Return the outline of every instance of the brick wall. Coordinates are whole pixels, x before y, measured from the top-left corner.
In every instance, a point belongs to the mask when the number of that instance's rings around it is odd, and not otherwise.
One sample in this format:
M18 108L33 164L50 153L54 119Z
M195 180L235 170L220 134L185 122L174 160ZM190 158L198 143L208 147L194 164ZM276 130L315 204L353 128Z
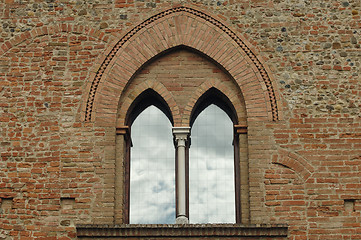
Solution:
M132 99L148 87L152 87L166 99L172 111L176 126L187 125L192 107L197 99L210 87L215 86L229 96L239 115L240 123L248 124L248 159L250 224L288 224L288 239L361 239L361 183L360 56L361 3L357 1L210 1L145 1L121 0L96 2L54 1L28 1L6 0L0 2L0 155L0 239L76 239L76 224L114 224L114 204L116 127L122 126ZM182 15L161 16L143 27L142 21L163 11L183 5L199 11L198 16L185 11ZM185 49L158 54L176 45L181 39L168 36L183 36L185 45L198 50ZM90 93L95 94L91 117L86 119ZM113 52L115 54L98 80L97 74ZM183 25L188 34L182 35L173 30ZM164 41L160 44L156 37L158 29ZM146 44L147 54L136 45ZM119 39L126 39L125 45L117 46ZM226 60L225 54L241 57ZM258 65L262 66L268 75L264 76ZM228 34L223 25L236 35ZM187 19L188 26L178 19ZM242 48L237 39L246 45ZM113 51L118 47L125 51ZM244 75L236 73L239 68ZM220 22L211 22L210 17ZM97 81L97 90L92 92ZM211 36L217 36L213 43Z

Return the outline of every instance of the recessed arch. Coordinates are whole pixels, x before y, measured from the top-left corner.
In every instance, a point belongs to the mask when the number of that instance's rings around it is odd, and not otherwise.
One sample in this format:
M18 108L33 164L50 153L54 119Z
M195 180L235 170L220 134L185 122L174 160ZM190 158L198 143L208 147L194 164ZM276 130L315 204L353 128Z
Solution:
M85 121L94 121L108 125L113 125L116 120L117 105L111 103L118 102L125 86L135 73L149 60L168 49L178 46L187 46L200 52L212 59L230 74L236 82L243 94L247 109L253 109L247 115L248 119L261 120L271 120L275 121L279 119L278 95L273 86L271 76L267 68L242 37L240 37L219 20L199 10L183 6L169 9L153 16L133 28L121 38L103 59L100 65L90 79L88 85L89 92L83 108L83 116Z
M53 23L55 24L50 24L46 26L35 27L29 31L22 32L5 42L0 44L0 56L4 54L12 48L27 41L32 41L36 38L43 36L49 36L60 33L73 33L91 37L100 41L104 43L108 43L114 41L114 36L108 37L101 33L101 31L95 29L88 26L78 25L79 24L74 25L70 23Z
M131 126L134 121L138 116L143 111L150 106L153 105L155 106L164 113L171 123L173 125L174 123L173 116L169 107L167 103L162 97L161 95L160 95L152 89L148 88L140 94L137 97L129 107L127 113L125 120L125 125Z
M144 98L150 99L153 105L156 105L159 109L163 111L173 125L175 120L180 117L179 109L172 95L165 87L162 83L155 81L148 81L143 82L130 92L126 91L124 93L121 97L121 104L118 109L117 118L117 125L120 126L126 125L130 125L137 116L130 116L134 113L131 113L135 106L135 105L139 104L139 101L144 101ZM142 105L148 105L146 103Z
M193 109L191 113L189 126L192 126L195 120L201 112L209 106L209 105L214 104L223 110L229 117L232 121L234 125L238 125L238 119L236 110L231 102L227 96L223 93L214 87L211 87L211 88L201 95L195 104L194 103Z
M220 100L224 104L228 105L228 108L232 109L232 114L230 111L228 114L234 123L235 124L240 124L247 125L247 119L243 96L239 96L240 93L233 91L227 86L222 82L216 79L210 79L199 86L198 90L196 91L195 95L190 98L186 106L186 113L191 113L188 115L184 115L182 119L182 125L192 125L193 121L196 116L192 119L193 113L196 107L196 105L202 97L207 92L211 93L215 99ZM211 91L209 90L214 89Z
M314 167L309 163L308 164L307 160L300 156L299 154L291 152L288 151L283 149L279 149L278 153L279 154L274 156L272 160L272 164L277 164L282 165L293 170L294 171L299 175L300 175L303 180L306 181L312 176L315 171Z

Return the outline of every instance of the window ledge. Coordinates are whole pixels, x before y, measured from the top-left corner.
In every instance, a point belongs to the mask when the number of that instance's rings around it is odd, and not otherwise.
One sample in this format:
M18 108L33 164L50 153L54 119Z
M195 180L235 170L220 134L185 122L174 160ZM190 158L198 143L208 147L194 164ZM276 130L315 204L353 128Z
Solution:
M76 226L77 232L77 237L95 238L116 237L120 238L135 237L138 239L147 238L156 238L185 237L189 238L198 237L215 237L219 238L242 237L287 237L288 233L288 226L285 224L259 224L255 225L229 224L187 224L183 225L179 224L135 224L113 225L92 225L84 224Z

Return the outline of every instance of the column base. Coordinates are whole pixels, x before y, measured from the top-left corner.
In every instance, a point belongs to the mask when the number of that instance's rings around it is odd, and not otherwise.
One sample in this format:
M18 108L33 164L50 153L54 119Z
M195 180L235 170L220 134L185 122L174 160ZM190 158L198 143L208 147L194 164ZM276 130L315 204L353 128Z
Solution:
M189 222L188 218L185 216L178 216L176 219L176 224L188 224Z

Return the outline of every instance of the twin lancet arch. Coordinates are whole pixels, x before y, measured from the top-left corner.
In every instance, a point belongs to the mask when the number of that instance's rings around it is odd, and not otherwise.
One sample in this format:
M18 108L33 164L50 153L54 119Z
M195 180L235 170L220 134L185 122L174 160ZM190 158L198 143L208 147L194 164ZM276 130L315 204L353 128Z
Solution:
M119 109L117 119L119 123L124 123L125 126L131 126L132 123L140 113L150 105L154 105L165 114L173 126L176 126L174 122L181 122L180 126L192 126L199 113L204 109L211 104L215 104L226 113L236 126L239 122L245 122L241 116L244 115L245 110L239 98L235 97L231 98L224 93L233 92L226 85L219 81L215 80L211 80L204 83L199 87L194 96L190 97L182 114L181 113L175 99L162 83L155 81L145 81L136 87L136 89L130 92L126 92L125 97L121 99L121 105ZM180 120L176 118L182 116Z

